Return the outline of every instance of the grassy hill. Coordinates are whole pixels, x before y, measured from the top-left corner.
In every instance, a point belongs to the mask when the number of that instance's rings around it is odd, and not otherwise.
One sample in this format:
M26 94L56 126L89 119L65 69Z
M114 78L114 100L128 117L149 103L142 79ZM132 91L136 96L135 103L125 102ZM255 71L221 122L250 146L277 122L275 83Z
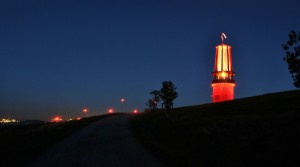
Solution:
M240 99L218 103L178 108L171 112L167 113L163 111L159 111L141 114L134 117L131 121L131 125L135 133L142 143L168 166L199 166L208 167L241 166L245 167L256 166L300 166L300 91L292 91L270 94Z

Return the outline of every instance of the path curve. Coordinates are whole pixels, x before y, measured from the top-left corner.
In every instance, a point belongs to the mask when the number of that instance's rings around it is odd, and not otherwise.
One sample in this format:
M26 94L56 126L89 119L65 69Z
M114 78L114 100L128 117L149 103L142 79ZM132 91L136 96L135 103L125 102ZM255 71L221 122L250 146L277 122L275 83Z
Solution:
M122 114L103 119L92 124L80 130L48 150L45 154L43 154L33 163L29 166L36 167L46 167L61 166L65 167L69 166L76 167L164 167L161 163L151 155L150 155L133 135L129 127L129 121L132 115L126 114Z

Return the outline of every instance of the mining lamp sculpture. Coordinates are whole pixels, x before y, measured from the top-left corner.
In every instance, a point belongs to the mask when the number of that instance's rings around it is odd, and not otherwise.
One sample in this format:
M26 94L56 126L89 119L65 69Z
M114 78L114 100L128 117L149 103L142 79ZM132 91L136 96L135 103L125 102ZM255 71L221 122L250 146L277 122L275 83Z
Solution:
M220 45L216 46L216 52L215 59L214 72L212 73L213 77L213 80L211 85L212 87L212 101L215 102L219 102L223 101L232 100L234 99L234 92L235 82L233 77L235 74L232 69L232 63L231 46L229 45L224 44L224 40L227 38L225 34L223 32L221 35L221 39L222 43Z

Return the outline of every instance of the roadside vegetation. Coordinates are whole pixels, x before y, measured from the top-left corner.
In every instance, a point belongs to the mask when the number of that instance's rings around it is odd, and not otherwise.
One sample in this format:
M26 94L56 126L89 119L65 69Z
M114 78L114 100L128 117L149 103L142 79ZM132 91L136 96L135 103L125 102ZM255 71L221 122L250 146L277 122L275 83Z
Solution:
M144 113L132 118L131 123L131 127L140 140L148 149L168 166L189 166L208 167L241 166L245 167L256 166L300 166L299 156L300 154L300 105L299 101L300 97L300 90L291 91L264 95L211 104L206 104L195 106L176 108L172 112L168 112L168 116L162 111Z
M176 90L176 88L172 81L163 81L162 84L162 88L159 90L154 90L150 92L150 95L154 96L150 99L149 98L146 104L147 108L145 111L155 111L158 109L158 105L161 100L162 102L162 108L163 108L167 111L171 111L173 108L174 100L178 97L178 93Z
M293 83L296 88L300 88L300 31L297 33L296 31L292 30L288 35L289 38L286 43L282 44L282 48L283 48L285 52L284 61L286 61L288 65L288 68L293 80Z
M111 114L107 115L104 115L85 118L77 121L62 122L56 123L46 123L31 125L0 126L0 144L1 166L25 166L31 162L40 154L44 151L49 148L56 143L67 137L78 130L98 120L111 116L116 114Z

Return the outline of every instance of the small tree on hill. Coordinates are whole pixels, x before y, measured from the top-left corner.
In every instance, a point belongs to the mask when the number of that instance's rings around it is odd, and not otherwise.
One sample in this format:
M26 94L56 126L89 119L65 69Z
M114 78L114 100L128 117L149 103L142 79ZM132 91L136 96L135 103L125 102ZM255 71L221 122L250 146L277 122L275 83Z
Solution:
M157 105L160 101L161 100L160 95L160 91L156 90L152 90L154 91L150 92L151 95L153 95L152 101L153 105L153 110L157 109Z
M300 86L300 44L300 32L296 33L296 32L292 30L289 34L289 39L286 44L282 44L282 46L286 53L284 59L288 64L288 69L292 76L294 84L295 87L299 88Z
M163 102L163 105L166 109L168 111L173 108L173 102L178 96L178 92L177 94L176 88L172 81L163 81L162 83L162 87L160 91L160 96Z
M153 99L148 99L147 104L146 102L146 106L147 106L149 110L153 110L154 106L153 107L154 102L153 104Z

